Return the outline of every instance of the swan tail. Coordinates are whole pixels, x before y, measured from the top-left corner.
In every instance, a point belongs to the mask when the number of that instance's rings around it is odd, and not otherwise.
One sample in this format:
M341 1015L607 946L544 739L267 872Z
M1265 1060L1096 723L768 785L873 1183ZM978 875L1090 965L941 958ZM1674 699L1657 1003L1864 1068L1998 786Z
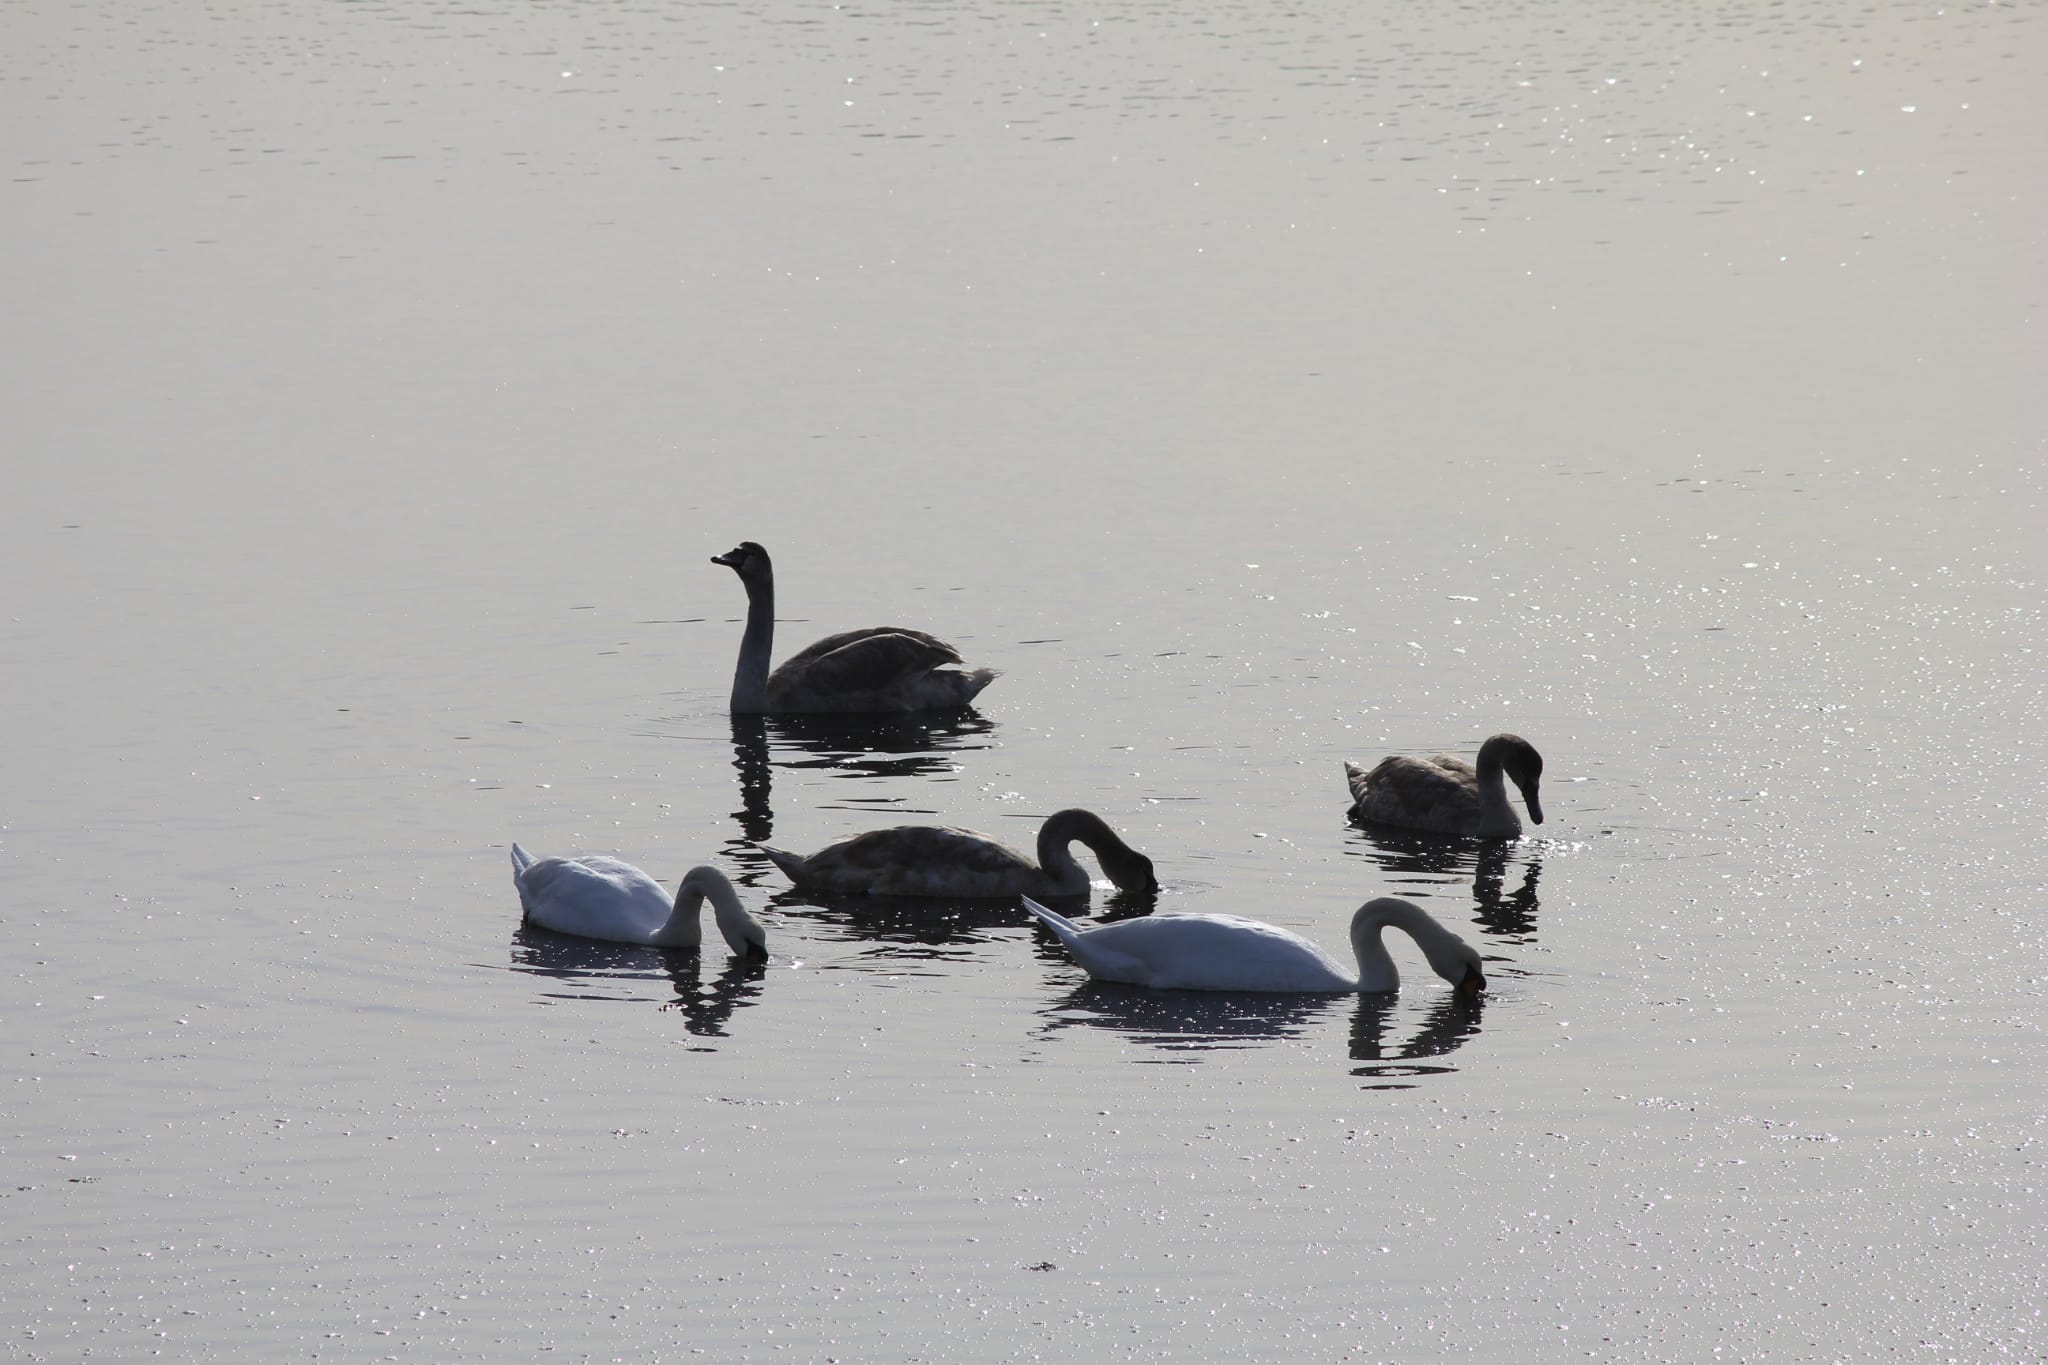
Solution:
M962 673L963 680L961 700L963 704L972 702L974 698L1000 675L1000 671L992 668L979 667Z
M755 846L788 877L793 884L800 885L804 884L807 858L794 854L763 844Z
M522 924L531 920L532 909L524 879L524 873L537 861L534 856L515 841L511 847L511 860L514 871L514 884L519 893L522 910Z
M1022 896L1021 900L1025 908L1054 933L1070 951L1074 949L1082 931L1068 919L1027 896Z

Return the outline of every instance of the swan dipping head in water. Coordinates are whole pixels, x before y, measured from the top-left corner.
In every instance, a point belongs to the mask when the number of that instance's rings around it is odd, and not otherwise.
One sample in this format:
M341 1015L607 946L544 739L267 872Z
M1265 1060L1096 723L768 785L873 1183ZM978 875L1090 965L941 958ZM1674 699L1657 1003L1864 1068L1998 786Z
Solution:
M698 866L686 873L672 900L650 876L633 865L605 855L537 859L515 842L510 855L526 921L556 932L609 941L682 949L698 948L701 943L701 907L706 898L712 902L716 924L734 955L752 959L767 958L765 928L742 905L730 881L716 867Z
M903 826L863 832L835 841L807 857L762 845L762 851L800 888L839 893L970 898L1014 896L1069 897L1088 895L1091 881L1070 850L1070 843L1081 842L1093 850L1106 876L1124 892L1156 893L1158 886L1151 859L1126 844L1102 818L1086 810L1068 808L1047 818L1038 833L1036 860L990 836L969 830L936 826Z
M1381 937L1388 925L1409 933L1435 972L1466 996L1477 996L1487 986L1479 953L1412 902L1390 897L1371 900L1354 912L1350 932L1357 972L1348 970L1312 941L1279 926L1230 914L1159 914L1084 928L1026 897L1023 904L1058 937L1078 964L1096 979L1162 989L1257 992L1381 992L1399 989L1399 972Z

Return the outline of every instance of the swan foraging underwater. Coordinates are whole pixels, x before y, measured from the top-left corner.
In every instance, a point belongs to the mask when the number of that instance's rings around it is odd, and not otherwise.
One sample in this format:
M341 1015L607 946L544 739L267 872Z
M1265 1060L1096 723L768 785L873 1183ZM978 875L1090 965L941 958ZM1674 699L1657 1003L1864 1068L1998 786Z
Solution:
M760 544L747 541L710 561L734 569L748 593L749 607L729 704L735 714L780 713L881 713L966 707L998 674L988 667L966 670L944 667L963 663L955 647L923 632L897 627L876 627L843 632L820 639L770 671L774 624L774 580L771 558Z
M1356 910L1349 930L1357 966L1355 975L1312 941L1281 927L1231 914L1159 914L1092 926L1079 926L1027 897L1023 904L1059 938L1077 963L1093 978L1154 988L1246 992L1383 992L1399 988L1398 970L1382 939L1382 929L1391 925L1408 933L1422 950L1431 967L1463 995L1476 996L1486 985L1480 954L1414 903L1391 897L1371 900Z
M1539 788L1544 759L1529 742L1513 734L1496 734L1481 744L1476 767L1444 754L1429 758L1390 755L1369 770L1349 761L1344 765L1353 799L1351 813L1357 820L1437 833L1508 839L1519 837L1523 826L1508 800L1502 776L1513 779L1535 824L1543 823Z
M1064 897L1088 895L1091 880L1069 850L1076 840L1093 850L1106 876L1123 891L1151 893L1158 889L1151 860L1125 843L1100 817L1086 810L1067 809L1048 817L1037 835L1037 861L987 835L951 827L903 826L869 831L845 837L806 857L761 845L762 851L801 888L841 893L964 898L1028 895Z
M525 920L557 932L610 941L674 948L697 948L701 942L701 905L710 898L718 927L734 955L751 958L767 957L765 929L743 906L725 874L710 866L696 866L683 877L672 900L651 877L633 865L605 855L537 859L515 841L510 850Z

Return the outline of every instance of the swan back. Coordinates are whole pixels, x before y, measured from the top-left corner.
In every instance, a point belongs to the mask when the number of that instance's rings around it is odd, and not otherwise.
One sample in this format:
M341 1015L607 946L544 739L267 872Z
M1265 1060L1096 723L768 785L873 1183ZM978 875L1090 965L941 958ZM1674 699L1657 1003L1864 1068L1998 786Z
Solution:
M1413 936L1433 969L1462 992L1474 995L1486 985L1478 952L1411 902L1382 897L1358 908L1352 919L1351 939L1358 966L1355 975L1310 940L1278 926L1230 914L1162 914L1083 928L1027 897L1023 904L1061 940L1078 964L1096 978L1155 988L1231 991L1312 992L1388 991L1399 988L1398 973L1380 935L1389 924Z
M1151 859L1126 845L1098 816L1084 810L1066 810L1049 817L1039 832L1038 862L987 834L965 829L940 826L899 826L847 835L806 857L761 844L762 852L799 887L838 893L960 898L992 898L1025 894L1046 897L1086 896L1091 880L1067 847L1077 839L1095 851L1110 879L1125 891L1157 891Z
M1357 990L1355 978L1317 945L1279 926L1230 914L1165 914L1146 916L1088 928L1077 927L1027 896L1024 905L1059 937L1078 963L1095 978L1154 988L1223 991L1338 992Z

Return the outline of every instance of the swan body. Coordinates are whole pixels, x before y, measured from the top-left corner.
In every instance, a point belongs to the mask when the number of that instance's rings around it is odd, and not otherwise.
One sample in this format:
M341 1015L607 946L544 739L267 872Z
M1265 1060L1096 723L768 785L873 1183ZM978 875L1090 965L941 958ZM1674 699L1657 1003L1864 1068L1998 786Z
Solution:
M537 859L515 842L510 855L526 921L554 931L595 939L673 948L698 948L701 943L701 905L708 898L712 902L716 924L735 956L766 958L765 927L744 909L730 881L715 868L700 865L686 873L672 900L650 876L631 864L603 855Z
M749 607L729 707L736 714L781 713L881 713L964 707L998 675L991 668L959 669L962 659L954 647L924 632L895 627L876 627L837 633L818 640L770 671L774 624L774 583L771 557L758 543L747 541L710 561L734 569L748 593Z
M1151 859L1129 847L1098 815L1071 808L1048 817L1038 835L1036 860L986 835L963 829L931 826L904 826L870 831L845 837L806 857L762 845L762 850L798 887L840 893L969 898L1027 894L1051 897L1085 896L1090 890L1089 876L1073 857L1068 845L1079 840L1094 852L1105 873L1122 891L1157 892Z
M1477 995L1486 985L1479 953L1415 904L1395 898L1372 899L1354 913L1350 931L1357 971L1349 970L1313 942L1284 928L1232 914L1159 914L1088 927L1075 924L1027 897L1023 904L1058 937L1076 961L1094 978L1162 989L1323 993L1392 991L1399 987L1398 972L1381 936L1388 925L1405 930L1418 944L1432 968L1462 994Z
M1535 824L1543 823L1539 786L1544 761L1532 745L1514 734L1494 734L1479 749L1476 767L1444 754L1432 757L1389 756L1369 770L1355 763L1345 763L1354 819L1430 832L1490 838L1517 838L1523 827L1507 798L1503 777L1513 779Z

